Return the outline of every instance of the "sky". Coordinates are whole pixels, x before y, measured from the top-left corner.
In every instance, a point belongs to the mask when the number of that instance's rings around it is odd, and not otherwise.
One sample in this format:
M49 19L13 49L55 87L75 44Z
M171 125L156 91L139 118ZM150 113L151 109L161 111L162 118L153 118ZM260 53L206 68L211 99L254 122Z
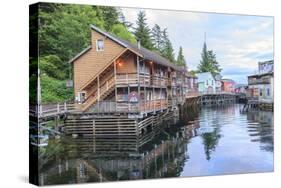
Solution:
M258 69L258 62L273 59L273 28L274 22L273 17L224 14L178 11L145 9L125 8L121 8L126 20L134 24L136 20L138 11L140 10L144 10L146 14L147 22L151 29L157 23L162 29L167 28L169 36L174 48L176 57L178 52L179 47L182 46L184 54L189 70L195 70L201 59L201 54L204 41L204 36L206 32L206 41L208 50L213 50L222 69L221 75L225 78L233 79L237 83L247 83L247 76L256 73Z

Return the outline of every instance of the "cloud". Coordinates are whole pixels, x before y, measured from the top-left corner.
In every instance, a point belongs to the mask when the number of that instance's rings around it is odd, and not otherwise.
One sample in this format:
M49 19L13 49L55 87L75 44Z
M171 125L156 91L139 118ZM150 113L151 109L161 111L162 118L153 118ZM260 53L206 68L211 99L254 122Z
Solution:
M168 28L169 36L173 44L176 55L179 47L182 46L184 54L190 69L196 69L200 61L202 48L204 40L204 33L207 32L207 48L213 50L216 54L217 59L223 69L222 73L224 77L228 77L234 79L238 82L246 83L248 75L256 71L258 66L256 62L273 59L273 17L255 16L232 15L226 14L204 13L176 11L160 10L144 9L146 13L148 23L151 28L156 23L163 28ZM122 8L125 18L130 22L135 23L139 9L127 8Z

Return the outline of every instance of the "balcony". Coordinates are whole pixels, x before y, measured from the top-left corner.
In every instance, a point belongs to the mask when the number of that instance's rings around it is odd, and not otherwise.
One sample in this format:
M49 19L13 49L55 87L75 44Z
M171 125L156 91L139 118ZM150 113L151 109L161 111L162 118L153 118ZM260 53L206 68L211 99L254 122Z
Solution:
M257 79L249 79L248 82L249 85L266 84L270 84L271 83L270 78L261 78Z
M157 76L152 76L148 74L141 73L140 72L139 77L137 73L128 73L120 74L120 73L116 75L116 84L119 85L135 85L139 84L143 86L151 86L149 85L157 86L166 87L168 83L168 81L167 77Z
M165 87L168 85L168 78L166 77L157 76L153 76L152 81L152 85L156 86L160 86Z

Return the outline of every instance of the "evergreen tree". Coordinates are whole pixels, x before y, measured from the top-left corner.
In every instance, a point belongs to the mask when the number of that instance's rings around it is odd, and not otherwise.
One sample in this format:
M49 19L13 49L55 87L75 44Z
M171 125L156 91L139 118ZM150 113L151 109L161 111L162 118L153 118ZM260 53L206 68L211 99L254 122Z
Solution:
M41 79L42 93L42 102L58 102L73 98L73 89L67 88L65 83L71 76L70 66L67 62L84 49L90 45L91 35L90 25L93 24L101 29L114 34L133 43L136 43L134 36L120 19L120 12L119 8L82 5L55 4L41 3L39 9L39 26L37 32L37 28L31 28L31 32L38 33L40 53L39 56L39 64L42 75ZM37 16L33 18L36 23L38 22ZM36 83L36 78L30 80ZM32 65L31 68L35 67L37 72L37 67ZM37 62L31 58L32 61ZM37 96L30 96L33 98ZM66 90L70 92L64 92Z
M122 12L121 10L119 16L120 23L124 25L127 29L131 29L133 25L131 22L127 21L123 13Z
M214 54L212 50L209 51L208 52L206 43L204 41L203 49L201 55L201 59L200 63L197 68L199 73L206 72L211 72L212 74L216 74L220 73L222 69L220 68L219 64L216 59L216 55Z
M220 66L216 59L216 54L212 51L214 50L209 50L208 52L208 56L212 66L212 71L210 71L214 74L219 74L222 70L220 67Z
M150 34L150 30L146 22L146 16L144 11L140 11L138 14L138 17L136 23L137 27L135 29L134 34L136 38L140 40L142 46L148 49L152 50L154 48L153 45Z
M174 50L171 42L168 37L167 30L168 29L164 29L163 34L163 46L160 52L161 52L162 56L163 56L169 60L170 60L171 63L175 63Z
M157 24L156 23L152 29L152 36L153 44L155 48L155 50L161 52L161 48L163 47L163 37L162 33L163 33L161 30L160 26Z
M100 8L102 12L102 16L104 21L104 27L106 31L111 31L113 26L120 23L119 20L120 12L117 8L113 7L109 7L105 6L107 7L99 7L99 10Z
M177 59L176 64L179 66L186 66L186 63L185 58L183 54L183 50L181 46L180 46Z

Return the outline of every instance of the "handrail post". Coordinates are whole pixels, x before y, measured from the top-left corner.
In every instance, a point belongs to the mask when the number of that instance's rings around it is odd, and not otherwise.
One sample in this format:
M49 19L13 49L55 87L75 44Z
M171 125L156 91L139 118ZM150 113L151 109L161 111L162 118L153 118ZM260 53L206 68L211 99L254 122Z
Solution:
M59 103L57 103L57 112L58 114L60 110Z
M66 100L64 103L64 110L66 113L67 109Z
M38 108L39 112L39 116L43 115L42 114L42 104L39 104L39 110Z

